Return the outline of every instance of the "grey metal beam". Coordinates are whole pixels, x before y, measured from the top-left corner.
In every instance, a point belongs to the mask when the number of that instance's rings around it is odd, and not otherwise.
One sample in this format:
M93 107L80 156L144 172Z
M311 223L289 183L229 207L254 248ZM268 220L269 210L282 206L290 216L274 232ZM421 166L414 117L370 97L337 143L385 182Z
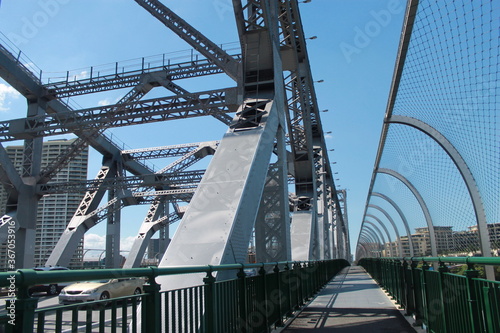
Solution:
M0 144L0 181L7 193L10 198L15 197L13 198L17 201L18 190L22 187L23 182L12 162L9 157L4 147Z
M77 210L47 260L46 266L67 266L73 255L85 232L94 225L96 218L94 213L92 218L87 217L90 213L96 210L106 191L107 190L98 186L94 190L86 192ZM108 160L100 169L95 179L96 184L103 183L103 181L114 177L116 172L116 161Z
M216 147L219 143L219 141L211 141L207 142L202 142L182 144L176 145L156 147L144 148L125 150L121 152L122 156L126 159L130 158L132 159L141 160L172 157L184 156L189 153L201 147Z
M54 182L47 184L41 184L37 186L37 193L41 195L60 193L83 193L89 191L95 191L99 189L107 190L112 189L131 189L145 191L154 187L169 185L176 187L179 186L195 185L199 183L206 170L193 170L191 171L178 171L171 173L164 173L146 174L138 176L130 176L116 177L105 179L97 179L80 182Z
M76 111L31 117L0 122L0 141L8 141L20 139L62 134L78 131L88 131L105 126L109 128L169 120L209 115L222 112L234 112L237 100L236 88L231 88L165 98L159 98L116 105L98 107Z
M228 54L216 44L214 43L160 2L156 0L135 0L139 5L147 10L151 14L195 49L213 62L234 80L238 80L239 72L239 64L234 57Z
M171 82L175 80L185 79L217 74L225 72L208 59L193 59L193 60L180 63L169 63L154 67L144 68L139 68L126 72L122 72L118 71L112 74L96 75L92 77L81 79L68 79L43 85L50 93L49 94L58 98L63 98L111 90L133 87L140 83L146 76L150 76L162 78ZM159 86L160 83L154 81L150 82L155 86ZM232 55L235 59L239 59L239 55ZM165 87L169 88L170 85Z
M20 93L28 99L41 98L51 98L51 94L41 85L37 77L32 73L11 54L5 48L0 45L0 76ZM85 138L93 148L106 157L119 156L120 148L104 135L101 134L97 136L91 137L85 134ZM57 100L53 100L47 104L47 112L52 113L63 113L71 111L69 106ZM127 170L135 174L148 173L151 171L144 165L136 161L129 161L124 164Z

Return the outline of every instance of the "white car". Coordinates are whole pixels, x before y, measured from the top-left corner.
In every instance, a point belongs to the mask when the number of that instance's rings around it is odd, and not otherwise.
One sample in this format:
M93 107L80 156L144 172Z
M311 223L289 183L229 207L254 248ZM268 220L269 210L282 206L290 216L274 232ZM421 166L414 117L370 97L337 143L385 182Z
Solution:
M59 304L69 304L86 302L98 300L104 300L124 296L141 294L145 280L138 278L119 278L121 279L116 279L92 281L80 282L72 284L62 289L59 295Z

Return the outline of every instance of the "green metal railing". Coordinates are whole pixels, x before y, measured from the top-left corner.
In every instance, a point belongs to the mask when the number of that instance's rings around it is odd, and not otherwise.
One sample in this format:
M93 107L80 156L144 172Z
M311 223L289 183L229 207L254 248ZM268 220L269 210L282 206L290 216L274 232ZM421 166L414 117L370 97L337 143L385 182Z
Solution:
M15 272L0 273L0 286L8 290L5 311L0 312L0 331L11 332L204 332L212 333L233 332L268 332L274 327L280 326L289 317L304 304L343 268L349 265L347 261L340 259L335 260L306 262L283 262L259 264L238 264L214 266L193 266L162 268L155 268L54 271L37 271L26 269ZM119 278L143 277L148 279L142 294L108 300L89 302L85 303L38 308L38 298L30 297L28 290L31 285ZM161 291L155 280L159 275L206 273L201 285L177 290ZM231 280L215 281L214 272L233 270L236 277ZM253 277L244 271L252 268L257 274Z
M359 265L364 267L369 274L379 283L400 306L406 310L406 314L414 316L417 324L425 325L430 332L439 333L496 333L500 332L500 281L491 281L478 278L479 274L474 265L491 265L500 266L500 257L414 257L412 258L364 258L359 261ZM466 264L467 268L463 275L451 274L447 264ZM432 267L428 263L436 263L437 270Z

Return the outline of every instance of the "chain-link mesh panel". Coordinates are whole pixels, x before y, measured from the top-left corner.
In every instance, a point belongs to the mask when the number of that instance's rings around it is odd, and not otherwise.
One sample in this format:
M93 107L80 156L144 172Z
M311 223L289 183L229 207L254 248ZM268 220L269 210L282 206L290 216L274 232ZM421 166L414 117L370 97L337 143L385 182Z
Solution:
M422 131L407 124L390 123L391 119L402 116L410 122L414 119L432 127L450 143L466 164L476 184L469 186L473 189L477 186L486 217L492 248L498 250L500 236L500 147L499 108L500 7L496 1L454 1L420 0L414 20L412 31L398 87L391 97L394 102L393 108L389 110L384 145L378 153L377 173L369 193L382 193L396 202L407 217L414 241L415 255L430 254L424 243L430 242L426 220L423 212L427 206L434 231L437 253L466 255L480 252L478 222L473 203L465 182L456 165L439 143ZM400 180L405 179L421 195L425 208L419 205L414 194ZM370 195L365 216L373 210L368 206L381 200ZM397 213L391 212L391 216L396 217Z

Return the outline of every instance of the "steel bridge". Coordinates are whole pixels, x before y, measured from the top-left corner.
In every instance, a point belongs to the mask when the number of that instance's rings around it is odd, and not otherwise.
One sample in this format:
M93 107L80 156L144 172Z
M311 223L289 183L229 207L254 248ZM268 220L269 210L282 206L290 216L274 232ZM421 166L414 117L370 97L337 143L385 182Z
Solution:
M27 99L28 109L26 117L0 122L0 138L2 145L12 141L24 141L22 168L20 174L4 147L0 147L0 179L7 190L8 204L0 226L0 241L7 241L9 227L15 226L17 255L14 269L33 267L37 206L43 196L67 193L82 193L81 203L44 264L67 266L86 232L102 221L107 224L106 268L119 267L120 236L121 210L130 205L150 205L125 264L127 268L138 267L153 235L160 231L167 240L169 225L180 220L180 225L161 260L159 267L186 265L218 265L245 262L251 238L254 232L256 259L260 262L349 258L350 250L344 191L337 191L329 161L297 1L234 1L234 12L239 38L239 47L228 50L210 40L158 0L136 0L138 5L191 46L197 55L188 61L145 57L135 65L118 63L107 70L92 66L87 76L76 76L68 71L65 77L44 82L20 60L21 53L0 44L0 76ZM107 129L158 122L167 122L211 115L228 128L219 141L202 142L124 150L105 134ZM88 146L102 154L102 166L94 180L75 182L54 181L54 177ZM116 104L82 109L71 107L68 98L124 88L131 89ZM183 79L194 78L224 73L235 83L224 89L189 92L177 83ZM66 149L42 167L42 150L44 138L70 133L78 138ZM163 158L177 159L156 172L143 161ZM155 88L166 90L167 96L147 99L146 94ZM194 282L184 279L167 282L172 288L188 286ZM195 170L196 163L208 156L212 157L207 169Z
M498 332L500 328L500 246L500 191L498 78L500 53L500 9L494 1L475 2L408 0L387 109L356 249L357 266L349 267L350 250L345 191L336 190L325 142L297 0L232 0L238 30L240 47L229 51L212 42L158 0L134 0L201 55L177 64L163 58L147 64L145 58L134 67L117 65L105 71L92 69L84 78L69 72L59 80L44 83L18 59L20 55L0 45L0 76L28 99L27 117L0 122L1 141L24 140L21 174L0 146L0 179L7 193L7 211L0 226L2 241L15 229L17 244L23 249L12 269L32 266L37 204L44 195L81 192L83 199L45 265L67 265L86 231L105 220L108 226L106 257L107 268L117 267L121 208L148 203L149 209L123 268L96 271L38 272L26 269L0 274L0 287L17 287L13 308L21 314L21 323L14 329L7 313L0 314L0 324L22 332L43 331L51 324L57 332L68 324L68 331L110 331L179 332L266 332L287 325L283 332L329 328L379 332L413 330L395 307L395 303L413 324L432 332ZM210 115L228 127L221 140L124 150L104 134L108 128ZM143 293L119 299L94 301L88 306L75 305L35 309L39 300L29 296L29 287L38 282L55 283L85 279L148 277ZM56 182L51 179L89 145L103 155L103 164L95 179L77 182ZM169 224L181 222L158 267L137 268L154 232L168 232ZM127 87L131 90L115 104L75 110L61 99ZM174 81L223 73L235 82L231 88L189 92ZM73 132L78 138L49 165L41 166L41 150L44 137ZM178 159L156 172L142 162L166 157ZM174 95L151 99L142 99L154 87L165 87ZM255 237L256 264L245 264L252 233ZM195 169L195 164L209 155L211 159L206 170Z

